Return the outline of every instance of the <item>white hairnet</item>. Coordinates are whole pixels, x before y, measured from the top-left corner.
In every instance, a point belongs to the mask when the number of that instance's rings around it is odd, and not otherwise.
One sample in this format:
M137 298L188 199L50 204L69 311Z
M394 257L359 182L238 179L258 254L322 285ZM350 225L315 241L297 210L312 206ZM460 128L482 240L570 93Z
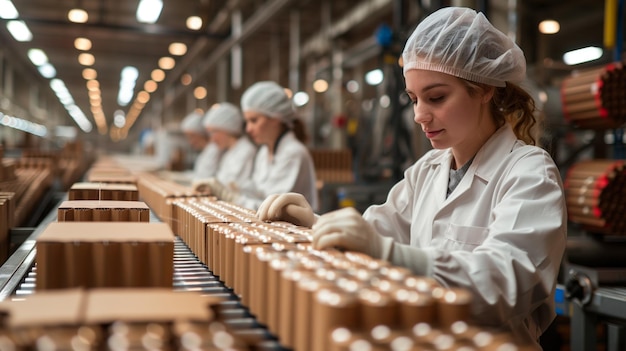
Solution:
M202 120L203 116L195 111L186 116L181 123L181 130L184 132L192 132L204 134L206 132L202 124Z
M402 56L404 73L412 69L420 69L441 72L472 81L492 85L498 87L504 87L507 81L519 84L525 78L526 64L523 52L510 38L491 25L482 13L477 13L474 9L458 7L447 7L438 10L427 17L419 24L407 41Z
M203 120L203 124L205 128L214 128L222 130L234 135L238 136L243 133L243 117L239 109L233 104L227 102L223 102L213 107L207 111Z
M247 89L243 94L241 100L241 106L243 111L254 111L270 117L279 119L289 124L292 120L295 112L291 100L287 95L283 87L272 81L262 81L254 84Z

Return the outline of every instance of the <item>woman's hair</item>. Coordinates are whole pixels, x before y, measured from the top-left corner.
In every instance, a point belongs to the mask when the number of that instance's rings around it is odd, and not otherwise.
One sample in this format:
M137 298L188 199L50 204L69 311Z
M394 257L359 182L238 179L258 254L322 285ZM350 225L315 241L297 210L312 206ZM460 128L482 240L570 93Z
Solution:
M490 112L497 126L500 127L506 123L510 124L517 138L530 145L537 145L539 141L540 123L536 114L536 108L534 100L531 95L518 85L506 81L506 87L495 87L462 79L466 84L468 88L468 92L472 95L476 93L478 89L494 89L494 93L490 103Z
M306 145L309 139L304 122L300 119L295 117L292 121L292 125L291 129L287 124L284 123L282 124L283 128L283 132L289 129L293 131L297 139L302 143Z

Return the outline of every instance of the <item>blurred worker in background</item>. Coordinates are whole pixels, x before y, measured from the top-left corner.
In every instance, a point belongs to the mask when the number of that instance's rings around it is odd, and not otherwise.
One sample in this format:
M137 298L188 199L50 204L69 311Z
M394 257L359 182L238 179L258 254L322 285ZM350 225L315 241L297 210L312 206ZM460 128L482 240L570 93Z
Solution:
M557 277L566 242L566 212L562 184L558 169L548 153L536 145L537 138L534 100L518 85L525 77L526 66L523 52L511 39L493 27L483 15L469 8L448 7L436 11L421 22L407 41L402 56L406 90L414 106L415 119L434 148L405 171L404 178L392 188L385 203L369 207L362 216L351 207L317 217L303 197L297 194L272 195L259 207L258 216L264 220L286 220L313 228L313 247L319 249L337 247L366 253L373 257L389 260L393 264L410 268L415 274L435 277L443 286L467 288L473 295L472 317L477 324L511 331L521 341L539 348L538 339L555 317L554 295Z
M194 181L194 185L198 190L202 190L200 185L206 183L206 187L211 188L210 183L215 183L212 188L217 188L218 184L222 184L233 190L239 189L239 185L249 181L254 163L254 158L256 154L257 148L244 133L244 121L243 116L239 108L234 105L227 102L223 102L208 110L203 120L203 126L211 136L211 142L217 146L222 154L216 174L214 178L206 179L198 179Z
M193 179L198 179L210 177L216 174L221 156L221 152L219 148L216 144L211 142L210 136L207 132L203 125L203 115L195 111L186 116L181 123L181 128L187 140L194 150L199 152L195 160L193 167Z
M191 171L175 172L160 172L160 176L167 179L186 185L191 185L194 180L199 179L204 179L215 176L218 168L221 152L218 146L210 141L210 137L203 125L203 115L195 111L187 115L181 122L180 129L184 135L186 141L197 154L193 160L193 167ZM169 149L175 146L170 144ZM177 151L172 149L170 152ZM177 167L175 170L181 170Z
M234 189L223 184L214 182L207 184L197 184L198 187L207 186L211 187L211 192L220 198L256 210L266 197L272 194L292 192L301 194L313 207L317 209L317 200L316 177L313 161L305 145L306 135L303 122L296 117L292 101L287 95L284 88L272 81L262 81L252 85L243 94L241 100L241 107L246 125L246 131L250 138L260 147L255 157L254 168L251 179L247 182L240 184L238 189Z

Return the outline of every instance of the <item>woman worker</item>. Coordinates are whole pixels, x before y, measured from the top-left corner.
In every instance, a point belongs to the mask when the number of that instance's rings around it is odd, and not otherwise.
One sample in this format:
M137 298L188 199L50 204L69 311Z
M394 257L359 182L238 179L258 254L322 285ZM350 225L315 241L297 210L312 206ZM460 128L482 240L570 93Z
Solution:
M474 323L509 330L521 341L538 346L538 339L555 317L554 298L557 277L566 242L566 209L559 171L548 153L536 146L534 103L531 97L517 85L525 76L525 59L523 53L512 40L492 26L482 14L467 8L448 7L436 11L421 22L407 41L402 56L406 92L413 102L415 119L434 148L405 171L404 178L392 188L385 203L369 207L362 216L350 207L317 217L304 198L296 194L272 195L259 207L258 216L264 220L286 220L313 228L313 246L318 249L337 247L366 253L374 257L388 260L395 265L408 267L417 275L432 276L444 286L466 288L473 294L472 315Z
M297 118L291 100L287 95L284 88L271 81L261 81L250 86L243 94L241 100L241 106L246 125L246 131L250 138L260 147L256 155L254 163L254 169L250 180L239 184L234 188L215 181L195 184L197 189L207 185L218 198L256 210L268 195L290 192L301 194L313 208L317 208L317 199L316 178L314 166L312 159L305 144L306 138L302 121Z
M250 178L256 152L256 147L244 134L244 120L239 108L227 102L222 102L208 111L205 116L203 122L204 127L211 136L211 140L218 148L222 154L217 171L214 179L221 184L237 186L237 184L241 184ZM203 180L208 183L214 180ZM204 181L199 179L196 184Z
M203 115L194 111L185 117L181 123L181 128L187 140L194 150L200 151L194 162L192 178L197 179L205 178L214 176L217 171L221 155L221 151L215 144L211 142L210 136L205 129L203 125Z

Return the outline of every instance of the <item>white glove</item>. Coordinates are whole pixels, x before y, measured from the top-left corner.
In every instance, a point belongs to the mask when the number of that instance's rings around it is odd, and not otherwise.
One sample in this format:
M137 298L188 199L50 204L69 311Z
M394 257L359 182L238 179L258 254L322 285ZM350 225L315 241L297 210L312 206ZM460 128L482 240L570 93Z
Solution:
M316 217L310 205L302 194L296 193L272 194L264 200L257 211L257 216L260 220L267 221L274 221L283 220L301 226L310 227L315 223Z
M203 179L193 182L193 188L197 191L204 192L208 192L212 195L216 196L218 199L229 202L234 202L239 196L238 192L221 183L221 182L214 178L209 178L207 179Z
M191 184L192 188L197 192L206 193L210 192L210 188L208 184L214 180L214 178L203 178L201 179L194 179Z
M362 252L374 258L384 259L388 260L394 241L392 238L382 236L375 232L373 227L366 221L356 209L348 207L321 216L313 227L313 248L317 249L321 249L337 247L345 250Z

